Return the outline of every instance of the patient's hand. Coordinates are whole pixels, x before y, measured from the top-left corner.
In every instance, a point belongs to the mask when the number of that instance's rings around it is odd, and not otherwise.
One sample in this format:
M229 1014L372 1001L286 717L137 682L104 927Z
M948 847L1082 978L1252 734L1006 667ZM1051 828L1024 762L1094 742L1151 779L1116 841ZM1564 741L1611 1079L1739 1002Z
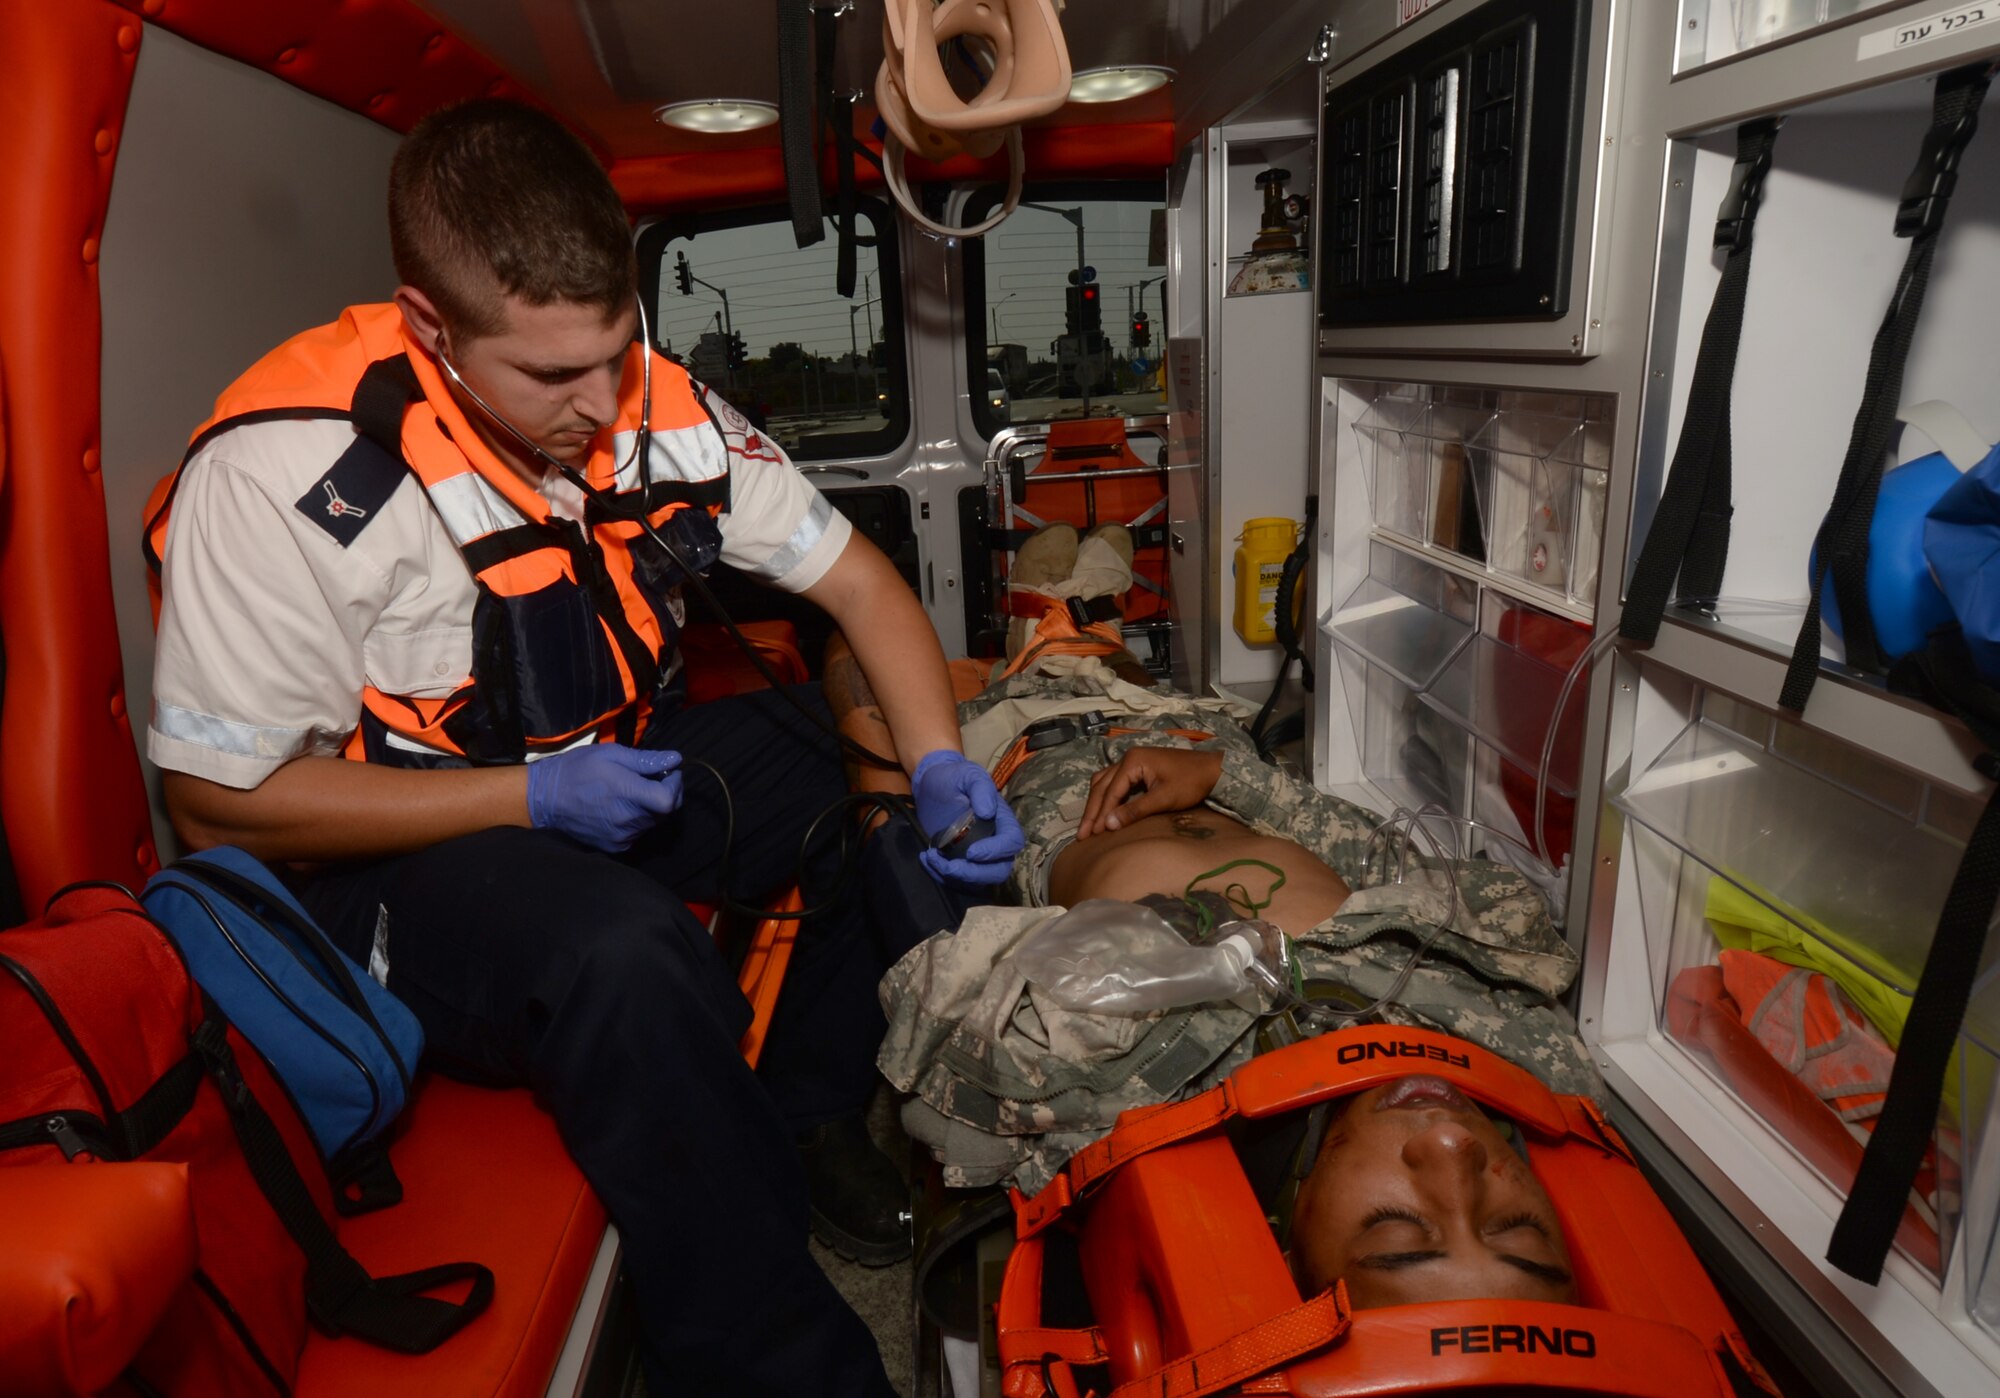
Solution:
M1080 840L1102 832L1114 831L1153 814L1189 809L1202 804L1213 790L1222 772L1222 753L1204 753L1175 748L1133 747L1116 763L1093 775L1086 809L1076 837Z

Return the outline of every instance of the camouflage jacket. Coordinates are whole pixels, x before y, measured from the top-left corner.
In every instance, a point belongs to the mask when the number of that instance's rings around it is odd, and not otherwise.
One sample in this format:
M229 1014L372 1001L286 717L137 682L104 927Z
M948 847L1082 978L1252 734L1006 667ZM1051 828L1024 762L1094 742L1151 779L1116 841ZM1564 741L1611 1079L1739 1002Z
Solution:
M1073 711L1078 699L1095 699L1115 727L1138 731L1085 737L1031 754L1005 788L1029 841L1015 869L1015 893L1022 894L1079 824L1091 775L1135 745L1222 748L1224 769L1207 803L1261 833L1292 840L1333 868L1355 890L1337 912L1292 939L1313 1000L1332 1006L1371 1010L1351 1021L1413 1024L1463 1037L1521 1064L1557 1091L1602 1096L1602 1084L1566 1010L1554 1002L1575 977L1577 955L1551 925L1543 900L1520 874L1503 864L1473 857L1456 861L1456 907L1446 873L1431 859L1392 859L1392 842L1375 837L1380 818L1263 763L1243 726L1225 714L1189 707L1143 713L1115 712L1117 685L1082 675L1005 679L960 708L962 724L1011 699L1023 717L1041 700ZM1229 1004L1211 1004L1134 1019L1067 1012L1044 1001L1006 962L1009 950L1060 909L986 908L969 915L957 934L941 933L916 947L890 970L880 989L890 1028L878 1061L896 1087L917 1094L904 1123L945 1162L947 1182L972 1185L1007 1178L1028 1193L1039 1188L1074 1150L1108 1130L1121 1110L1192 1094L1218 1082L1254 1052L1253 1016ZM1198 745L1168 729L1205 730L1214 736Z

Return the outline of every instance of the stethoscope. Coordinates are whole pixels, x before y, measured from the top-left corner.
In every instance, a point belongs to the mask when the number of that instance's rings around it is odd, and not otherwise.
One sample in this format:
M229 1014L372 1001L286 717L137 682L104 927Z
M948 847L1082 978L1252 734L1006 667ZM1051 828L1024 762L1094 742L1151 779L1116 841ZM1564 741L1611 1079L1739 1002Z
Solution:
M708 586L707 581L653 525L648 517L651 494L650 478L652 342L643 300L635 297L642 354L642 397L639 430L630 455L619 466L620 475L636 462L640 484L639 505L632 510L616 503L612 493L591 485L580 471L555 457L490 404L461 375L446 352L442 328L433 341L433 355L449 380L495 425L536 461L559 474L609 517L632 522L677 565L765 680L802 715L865 763L887 770L901 771L903 767L850 738L799 701L730 618Z
M548 469L554 470L607 513L620 517L628 513L612 504L610 493L593 486L572 466L554 457L483 398L461 375L444 349L444 334L441 328L433 341L433 356L454 385L517 445ZM641 486L639 510L631 514L637 523L686 572L692 574L676 551L655 531L645 516L651 490L649 465L652 356L650 329L642 298L634 297L638 318L638 342L642 348L642 397L639 429L628 457L618 468L620 475L636 462Z

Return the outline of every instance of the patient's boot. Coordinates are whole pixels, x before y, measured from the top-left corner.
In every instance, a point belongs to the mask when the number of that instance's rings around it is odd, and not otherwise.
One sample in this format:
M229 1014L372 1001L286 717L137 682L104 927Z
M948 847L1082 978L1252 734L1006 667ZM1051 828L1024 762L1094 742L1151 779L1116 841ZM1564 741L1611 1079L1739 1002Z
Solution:
M1130 529L1123 524L1109 523L1095 526L1082 539L1069 584L1064 590L1086 601L1103 596L1122 598L1133 585L1134 540ZM1129 650L1122 649L1103 658L1120 678L1144 688L1154 684L1153 677Z
M849 1260L870 1267L891 1265L909 1256L912 1250L909 1189L893 1162L875 1145L863 1116L856 1115L821 1124L800 1134L796 1144L807 1179L812 1231L821 1242Z
M1075 526L1060 521L1039 527L1018 551L1008 582L1011 588L1048 591L1056 584L1069 579L1078 559L1079 539ZM1010 660L1017 657L1035 630L1036 621L1033 617L1013 616L1008 623L1007 655Z
M1098 552L1093 549L1086 552L1083 546L1098 541L1116 555L1118 567L1122 569L1123 584L1115 590L1120 595L1132 586L1132 567L1135 547L1131 530L1123 524L1109 523L1096 526L1085 535L1079 550L1079 556L1073 575L1081 574L1085 568L1093 565L1093 560L1089 555ZM1097 566L1107 566L1110 560L1101 558L1096 560Z

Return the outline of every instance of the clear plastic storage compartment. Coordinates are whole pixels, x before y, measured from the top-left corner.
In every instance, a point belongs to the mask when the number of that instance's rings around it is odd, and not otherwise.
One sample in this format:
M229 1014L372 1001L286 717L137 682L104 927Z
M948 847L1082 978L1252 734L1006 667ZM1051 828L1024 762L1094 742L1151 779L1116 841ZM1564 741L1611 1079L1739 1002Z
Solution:
M1626 813L1660 1028L1831 1186L1844 1192L1852 1183L1939 913L1963 851L1966 800L1766 714L1709 694L1700 713L1613 801ZM2000 1023L1994 944L1989 950L1951 1069L1934 1141L1897 1233L1897 1248L1934 1278L1941 1278L1964 1217L1974 1292L1982 1285L1989 1312L2000 1311L2000 1264L1994 1260L1995 1189L1974 1201L1963 1186L1995 1172L1981 1139L1988 1133Z
M1423 692L1423 701L1527 774L1539 773L1545 748L1549 751L1550 790L1568 798L1576 794L1589 669L1582 670L1559 717L1556 708L1567 674L1589 644L1592 632L1574 621L1545 613L1490 591L1485 595L1481 627Z
M1485 561L1490 569L1561 595L1584 606L1592 605L1597 581L1612 438L1608 401L1597 397L1547 397L1508 392L1474 444L1479 466L1472 477L1481 489L1480 513L1485 525Z
M1546 595L1553 603L1586 612L1595 605L1613 428L1613 399L1603 395L1556 395L1516 390L1346 380L1356 462L1374 531L1420 549L1446 551L1495 582L1526 587L1525 596Z
M1340 659L1364 776L1392 805L1417 810L1433 805L1455 814L1464 812L1469 750L1465 733L1423 704L1407 685L1357 652L1341 647L1336 652Z
M1373 398L1353 422L1375 527L1421 543L1431 543L1478 558L1483 549L1469 464L1469 445L1483 430L1493 414L1480 391L1404 384L1363 385Z
M1478 584L1378 541L1370 545L1369 573L1325 623L1340 661L1363 774L1390 802L1415 810L1434 805L1459 815L1465 812L1469 750L1465 733L1420 698L1473 636L1478 622Z
M1476 587L1453 574L1376 542L1370 546L1370 573L1333 614L1327 628L1335 641L1418 693L1427 688L1473 634L1476 620Z

